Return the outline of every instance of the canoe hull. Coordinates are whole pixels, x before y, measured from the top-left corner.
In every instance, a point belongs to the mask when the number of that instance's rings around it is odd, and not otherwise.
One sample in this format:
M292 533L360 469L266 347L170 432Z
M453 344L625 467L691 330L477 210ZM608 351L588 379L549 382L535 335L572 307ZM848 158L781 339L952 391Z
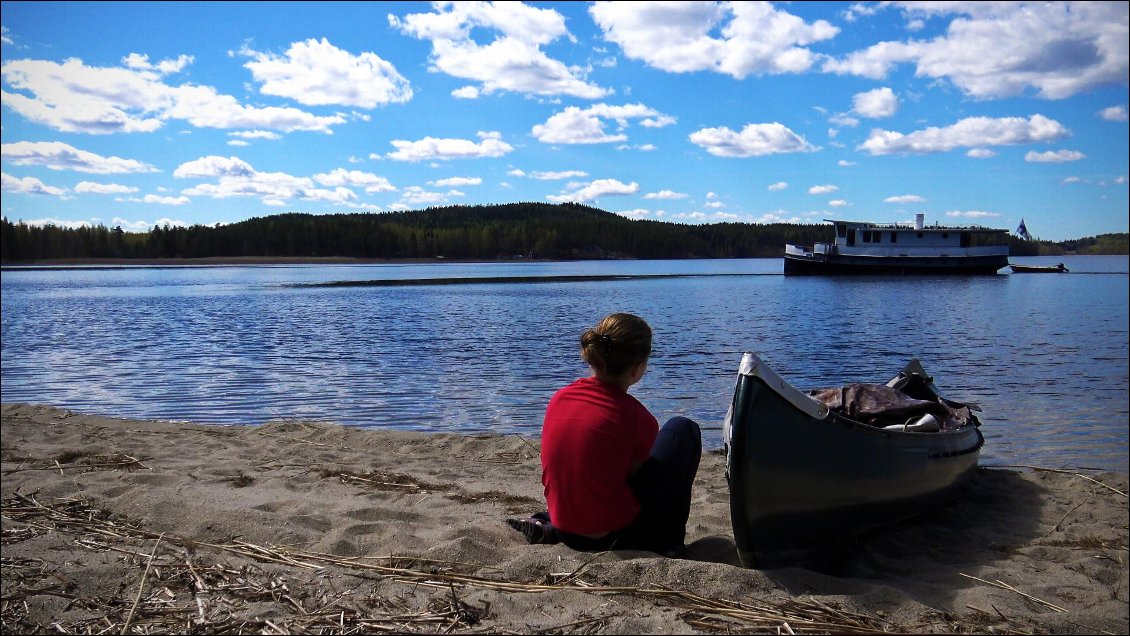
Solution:
M964 480L975 470L983 438L975 425L956 431L921 433L892 432L860 423L829 411L819 418L800 408L781 391L782 379L742 373L739 377L725 431L731 511L736 546L743 564L749 567L767 567L786 562L814 548L925 512L931 507L954 496Z

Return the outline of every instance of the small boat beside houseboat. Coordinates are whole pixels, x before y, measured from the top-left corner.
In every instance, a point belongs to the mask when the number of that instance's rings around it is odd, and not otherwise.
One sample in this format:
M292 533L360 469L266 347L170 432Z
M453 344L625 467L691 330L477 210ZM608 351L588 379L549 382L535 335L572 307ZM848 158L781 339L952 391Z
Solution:
M1023 265L1011 264L1009 266L1013 273L1065 273L1069 271L1063 263L1058 263L1057 265L1051 266L1029 265Z
M965 275L994 274L1009 265L1008 230L976 226L966 227L925 226L923 214L918 213L913 224L884 224L826 219L834 228L834 241L826 243L819 242L810 247L789 244L785 245L784 270L785 275L926 274L954 274Z
M821 548L924 512L957 494L962 483L975 471L984 441L976 415L980 407L944 399L918 360L913 359L887 384L855 384L806 392L794 387L767 366L756 354L747 351L740 362L733 400L723 425L732 526L739 559L747 567L773 567L787 564Z

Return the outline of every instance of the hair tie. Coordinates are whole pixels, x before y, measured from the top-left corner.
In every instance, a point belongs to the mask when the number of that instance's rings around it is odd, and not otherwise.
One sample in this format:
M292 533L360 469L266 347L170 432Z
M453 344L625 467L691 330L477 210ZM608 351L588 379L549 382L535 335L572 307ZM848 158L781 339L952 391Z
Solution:
M611 336L604 334L598 334L597 341L602 348L607 352L611 347L613 341Z

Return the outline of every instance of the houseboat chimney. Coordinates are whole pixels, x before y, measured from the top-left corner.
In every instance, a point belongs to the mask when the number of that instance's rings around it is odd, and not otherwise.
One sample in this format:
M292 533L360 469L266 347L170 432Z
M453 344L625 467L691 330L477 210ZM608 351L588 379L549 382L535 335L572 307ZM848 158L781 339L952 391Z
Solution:
M924 226L924 213L915 213L915 230L922 230Z

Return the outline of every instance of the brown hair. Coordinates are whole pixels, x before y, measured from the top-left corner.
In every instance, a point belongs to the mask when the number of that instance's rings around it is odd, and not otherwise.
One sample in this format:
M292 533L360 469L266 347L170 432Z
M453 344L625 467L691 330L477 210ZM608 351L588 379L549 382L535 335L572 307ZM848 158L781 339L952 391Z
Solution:
M619 376L638 364L647 360L650 356L652 343L652 332L650 327L643 319L629 313L615 313L606 317L582 334L580 340L582 358L595 370L613 376Z

